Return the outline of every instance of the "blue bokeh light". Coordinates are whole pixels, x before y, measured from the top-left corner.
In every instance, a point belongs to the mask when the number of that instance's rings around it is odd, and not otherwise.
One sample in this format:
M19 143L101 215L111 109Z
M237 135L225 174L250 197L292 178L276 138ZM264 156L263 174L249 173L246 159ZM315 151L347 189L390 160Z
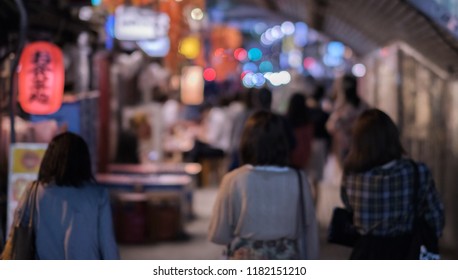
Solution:
M327 51L331 56L338 57L342 57L344 54L345 50L345 46L341 43L336 41L331 41L333 42L328 43L327 47Z
M252 62L248 62L243 65L243 71L253 72L257 72L258 70L258 68L256 64Z
M259 68L260 72L264 73L268 72L272 72L273 70L273 66L271 62L269 61L263 61L259 66Z
M253 61L257 61L261 59L262 57L262 51L260 49L256 48L253 48L248 51L248 58Z

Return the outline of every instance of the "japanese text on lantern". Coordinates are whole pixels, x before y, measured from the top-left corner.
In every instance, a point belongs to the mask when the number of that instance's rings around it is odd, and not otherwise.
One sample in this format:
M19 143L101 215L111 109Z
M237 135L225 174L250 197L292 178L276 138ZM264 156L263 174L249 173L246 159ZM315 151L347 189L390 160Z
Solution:
M49 73L51 69L50 66L51 58L49 53L45 51L36 51L33 56L32 61L33 67L31 71L33 73L33 77L31 93L29 100L31 102L35 101L46 104L49 102L49 97L47 94L47 88L46 81L47 83Z

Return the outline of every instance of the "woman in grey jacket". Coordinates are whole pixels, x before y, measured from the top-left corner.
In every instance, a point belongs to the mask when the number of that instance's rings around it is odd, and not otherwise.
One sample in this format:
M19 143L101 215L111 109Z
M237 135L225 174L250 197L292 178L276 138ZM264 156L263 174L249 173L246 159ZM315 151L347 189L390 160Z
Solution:
M96 185L91 169L91 165L89 152L86 142L79 136L68 131L53 138L45 154L39 170L36 208L34 219L34 224L36 243L36 259L49 259L53 260L66 259L80 259L84 260L99 259L119 259L119 255L113 232L112 220L108 190ZM25 208L27 199L25 194L15 212L15 222ZM26 208L22 221L28 221L29 212ZM28 189L23 193L29 193Z
M284 120L273 112L261 111L252 115L245 124L240 146L241 159L244 165L225 175L220 185L219 191L215 204L209 230L209 240L215 243L227 245L227 258L232 259L318 259L319 255L318 225L309 184L305 173L301 171L302 188L303 198L300 197L299 179L296 171L288 167L289 153L288 141L285 133ZM301 199L305 207L300 207Z

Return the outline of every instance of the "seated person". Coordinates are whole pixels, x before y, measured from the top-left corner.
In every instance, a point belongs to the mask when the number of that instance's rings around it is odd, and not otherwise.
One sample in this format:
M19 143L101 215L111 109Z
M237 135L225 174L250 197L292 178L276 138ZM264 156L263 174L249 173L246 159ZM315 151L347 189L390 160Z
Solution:
M186 161L197 162L203 158L208 157L223 157L228 149L229 147L229 135L230 131L227 131L225 124L226 118L226 113L223 108L217 107L213 107L207 104L202 108L200 125L196 133L194 147L185 156Z

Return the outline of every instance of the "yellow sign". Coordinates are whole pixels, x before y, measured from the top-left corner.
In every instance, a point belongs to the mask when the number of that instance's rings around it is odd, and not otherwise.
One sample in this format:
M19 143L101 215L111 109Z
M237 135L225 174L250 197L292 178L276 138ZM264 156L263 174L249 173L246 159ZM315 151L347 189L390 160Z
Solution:
M41 161L44 155L45 150L41 149L37 149L17 148L12 151L13 155L12 157L13 161L12 170L13 173L38 173Z
M7 206L8 214L7 221L8 219L7 229L9 230L13 220L14 212L25 190L37 177L42 159L47 148L47 144L24 143L11 144L10 149L8 183L8 199Z

